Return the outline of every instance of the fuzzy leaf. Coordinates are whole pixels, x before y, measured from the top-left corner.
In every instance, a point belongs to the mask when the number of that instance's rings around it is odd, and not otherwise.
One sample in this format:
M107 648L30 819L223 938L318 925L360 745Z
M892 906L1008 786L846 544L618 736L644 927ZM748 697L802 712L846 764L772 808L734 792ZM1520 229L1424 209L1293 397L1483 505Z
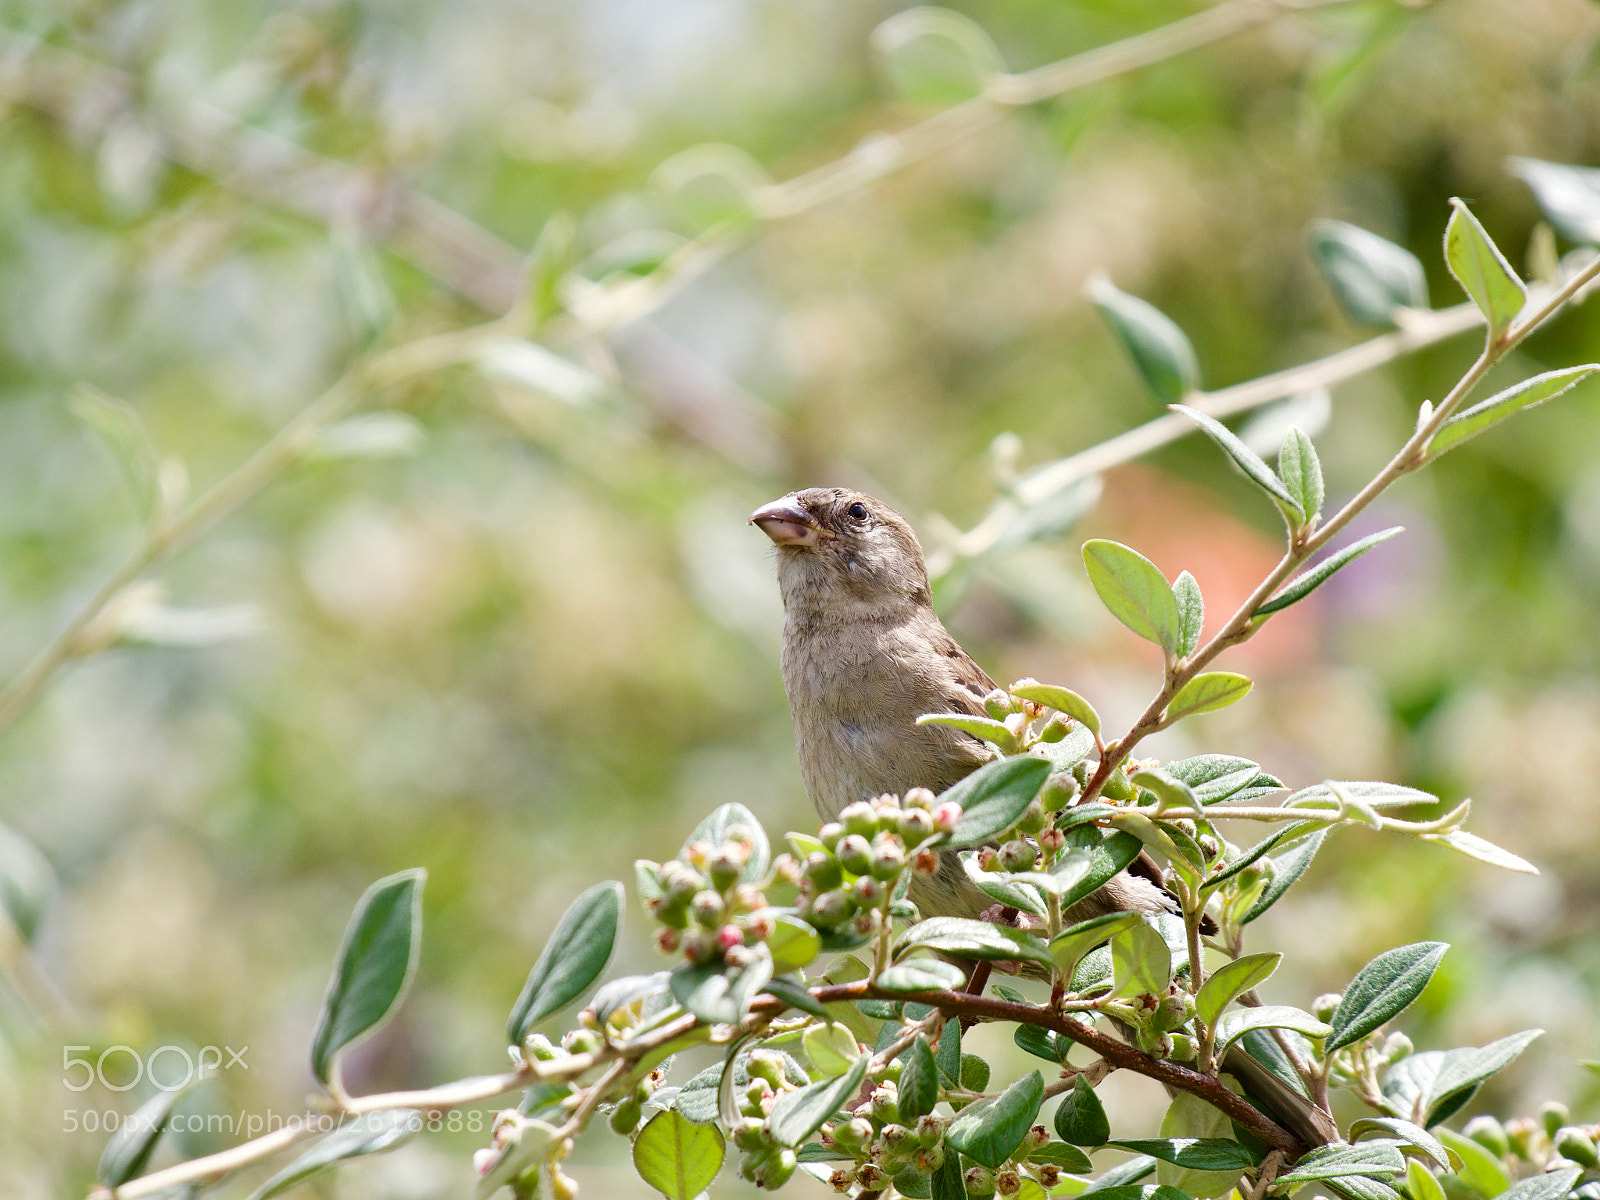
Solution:
M1182 687L1168 704L1165 719L1170 722L1186 717L1215 711L1229 706L1246 696L1253 687L1253 681L1243 675L1227 672L1206 672L1196 676Z
M1509 851L1465 830L1455 830L1448 833L1422 835L1422 840L1445 846L1466 856L1487 864L1520 873L1536 875L1540 873L1535 866Z
M610 958L620 923L624 892L621 883L609 881L591 887L574 900L563 915L536 962L508 1019L507 1034L510 1044L519 1046L534 1025L574 1001L599 978Z
M724 1138L714 1126L691 1122L678 1112L666 1109L653 1116L636 1137L632 1149L633 1164L641 1179L670 1200L693 1200L708 1188L720 1169L724 1156Z
M1058 710L1097 734L1100 729L1100 718L1093 706L1079 694L1061 686L1044 684L1027 677L1012 685L1009 690L1010 694Z
M1010 828L1024 812L1050 773L1051 764L1042 759L1022 755L984 764L940 795L940 802L954 802L962 807L962 815L944 849L964 849L979 846Z
M1426 450L1431 459L1469 440L1490 427L1517 413L1537 406L1564 393L1600 368L1600 364L1588 364L1547 372L1523 381L1453 416L1435 433Z
M1082 1074L1075 1077L1072 1090L1064 1095L1055 1115L1054 1123L1057 1134L1063 1141L1078 1146L1101 1146L1108 1140L1110 1131L1107 1115L1093 1088Z
M936 1063L926 1038L919 1035L906 1051L905 1062L898 1084L898 1107L901 1120L907 1124L913 1124L917 1118L931 1112L937 1102L939 1081Z
M949 1145L984 1166L996 1170L1014 1153L1032 1126L1043 1101L1043 1081L1039 1072L1034 1071L1013 1084L997 1097L972 1103L958 1113L947 1128L946 1139Z
M959 967L935 958L916 958L902 961L885 969L877 979L877 986L886 991L907 994L959 989L966 984L966 975Z
M918 716L915 723L919 726L932 725L941 725L955 728L998 746L1003 753L1014 754L1018 749L1015 737L1001 722L982 716L954 713L934 713Z
M1049 947L1055 966L1064 977L1070 978L1077 964L1089 951L1142 922L1141 914L1125 911L1106 914L1073 925L1051 940Z
M1320 513L1324 498L1324 483L1319 461L1312 440L1297 427L1291 425L1280 448L1278 460L1278 472L1286 488L1304 513L1308 521Z
M715 847L732 840L741 840L747 843L750 851L739 877L740 882L756 883L766 876L770 865L770 844L762 825L746 807L737 803L727 803L720 806L699 824L686 840L684 849L698 841L704 841Z
M1132 358L1136 368L1157 399L1171 404L1199 387L1198 364L1190 341L1176 323L1148 302L1121 291L1102 275L1090 280L1088 292L1092 301L1106 318Z
M1048 968L1054 963L1044 943L1032 935L1019 930L997 926L983 921L951 917L936 917L914 926L902 933L894 944L897 958L914 948L925 948L957 957L984 960L1020 960L1037 962Z
M1383 542L1403 531L1403 527L1394 527L1369 535L1329 556L1291 581L1273 597L1261 605L1257 612L1258 619L1279 611L1303 599L1348 564Z
M769 1119L769 1128L780 1145L792 1147L800 1145L826 1121L857 1094L871 1059L870 1055L862 1054L847 1072L841 1076L778 1095Z
M1196 423L1234 462L1252 482L1265 491L1295 524L1303 524L1307 517L1300 505L1271 468L1223 424L1207 414L1185 405L1175 404L1170 407Z
M423 1127L423 1116L414 1110L389 1110L355 1118L349 1125L336 1129L271 1177L249 1196L249 1200L268 1200L325 1171L348 1159L384 1152L403 1143Z
M1197 646L1204 622L1204 602L1198 583L1190 572L1185 570L1173 581L1172 590L1179 610L1179 642L1176 652L1179 657L1185 657L1192 653Z
M1273 974L1283 957L1281 953L1258 953L1236 959L1219 968L1206 980L1196 998L1196 1009L1200 1019L1208 1025L1214 1025L1227 1007L1242 993L1252 988Z
M1326 1046L1330 1052L1362 1038L1401 1012L1413 1002L1426 986L1449 946L1441 942L1423 942L1393 949L1377 956L1359 971L1347 989L1330 1022L1331 1030Z
M1252 1030L1275 1028L1289 1029L1311 1038L1326 1036L1329 1026L1318 1020L1311 1014L1290 1006L1269 1005L1235 1009L1227 1012L1218 1020L1215 1041L1219 1059L1228 1045Z
M312 1041L311 1066L318 1081L330 1083L339 1053L383 1023L400 1003L414 975L421 945L421 893L426 874L421 868L402 871L377 881L361 896L347 926Z
M1428 308L1426 278L1421 262L1407 250L1364 229L1336 220L1313 220L1309 232L1312 254L1339 301L1352 320L1362 324L1393 325L1396 308Z
M1497 341L1510 326L1525 304L1526 296L1523 284L1481 225L1459 198L1451 198L1453 212L1445 231L1444 252L1448 268L1486 318L1490 341Z
M1127 546L1104 539L1094 539L1084 544L1082 552L1090 580L1100 598L1112 615L1136 634L1161 646L1168 655L1174 655L1181 640L1182 624L1176 599L1164 575L1152 562Z
M1511 157L1506 160L1508 168L1529 186L1549 222L1565 237L1577 244L1600 245L1600 170L1524 157Z

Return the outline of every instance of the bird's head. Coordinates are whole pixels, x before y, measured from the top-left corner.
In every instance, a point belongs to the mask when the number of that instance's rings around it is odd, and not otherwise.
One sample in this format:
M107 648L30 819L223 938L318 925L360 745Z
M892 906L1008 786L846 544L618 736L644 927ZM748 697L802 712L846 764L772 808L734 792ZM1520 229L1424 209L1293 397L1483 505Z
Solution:
M756 510L750 518L778 547L779 581L786 603L804 596L841 596L871 603L901 601L926 604L930 597L922 549L906 519L885 503L864 493L842 488L811 488L789 494Z

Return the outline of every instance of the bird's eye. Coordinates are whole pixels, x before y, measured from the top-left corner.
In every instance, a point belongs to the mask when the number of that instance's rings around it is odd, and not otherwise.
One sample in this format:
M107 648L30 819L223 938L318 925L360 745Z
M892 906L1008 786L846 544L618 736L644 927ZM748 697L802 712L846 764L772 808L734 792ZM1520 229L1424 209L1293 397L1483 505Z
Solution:
M856 520L864 520L869 515L866 508L861 502L855 502L848 507L847 511L847 515Z

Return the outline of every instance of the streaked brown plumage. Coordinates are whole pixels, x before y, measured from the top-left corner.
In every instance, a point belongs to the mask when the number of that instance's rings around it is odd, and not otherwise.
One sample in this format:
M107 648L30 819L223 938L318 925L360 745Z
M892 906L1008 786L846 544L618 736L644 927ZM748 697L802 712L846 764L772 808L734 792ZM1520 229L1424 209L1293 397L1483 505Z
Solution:
M917 726L916 717L933 712L984 713L982 700L996 685L947 632L933 609L922 549L908 523L888 505L865 494L841 488L814 488L792 493L757 510L750 518L777 546L778 578L785 614L781 670L794 721L802 779L819 816L830 821L849 803L920 786L941 793L991 757L982 742L947 725ZM1309 1146L1337 1138L1331 1119L1235 1045L1223 1066ZM1069 923L1113 911L1161 912L1172 907L1155 863L1142 854L1133 867L1063 913ZM915 879L911 893L923 916L979 916L994 905L968 878L954 855L944 854L935 877Z

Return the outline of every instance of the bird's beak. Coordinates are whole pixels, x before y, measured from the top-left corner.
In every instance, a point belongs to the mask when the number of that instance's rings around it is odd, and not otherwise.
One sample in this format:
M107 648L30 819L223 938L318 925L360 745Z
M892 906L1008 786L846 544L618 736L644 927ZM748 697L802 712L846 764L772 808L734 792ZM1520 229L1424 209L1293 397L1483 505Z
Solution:
M813 518L788 496L762 506L750 515L749 523L757 525L776 545L790 547L807 547L816 545L819 539L833 536L815 522Z

